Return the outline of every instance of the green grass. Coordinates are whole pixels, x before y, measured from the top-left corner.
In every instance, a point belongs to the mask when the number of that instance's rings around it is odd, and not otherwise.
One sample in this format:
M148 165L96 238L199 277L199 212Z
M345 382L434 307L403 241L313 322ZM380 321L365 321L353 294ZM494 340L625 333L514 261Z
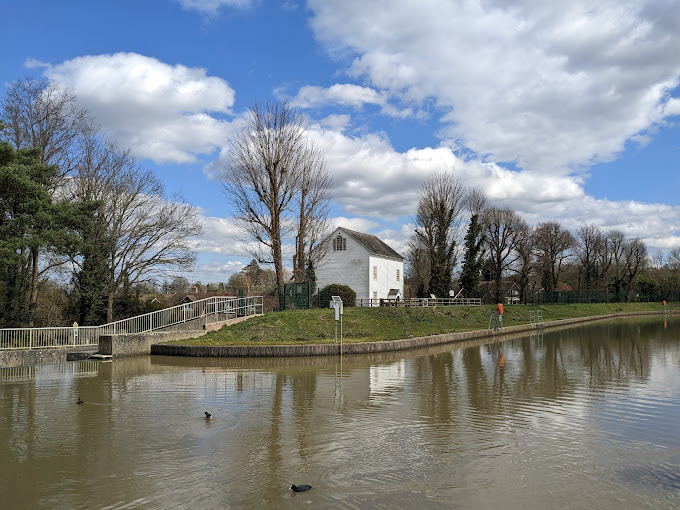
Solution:
M366 342L385 341L436 334L483 329L488 327L490 315L495 311L495 306L488 305L479 307L393 308L345 308L343 320L343 341L348 342ZM185 345L272 345L318 343L335 343L335 323L332 309L313 309L264 314L198 338L168 342ZM545 322L570 318L593 316L621 312L646 312L663 311L661 303L624 303L604 304L591 304L548 305L535 308L520 305L506 306L503 319L504 326L509 326L529 323L529 311L541 309Z

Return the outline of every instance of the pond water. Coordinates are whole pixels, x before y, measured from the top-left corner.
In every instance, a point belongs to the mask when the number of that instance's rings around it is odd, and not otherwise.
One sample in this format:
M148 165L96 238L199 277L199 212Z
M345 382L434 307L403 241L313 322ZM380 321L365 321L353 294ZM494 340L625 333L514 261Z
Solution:
M489 343L452 344L418 351L349 357L245 360L156 357L137 357L106 362L92 361L0 370L0 509L255 508L618 508L680 508L680 322L659 318L609 321ZM289 491L290 484L311 484L314 489L300 494Z

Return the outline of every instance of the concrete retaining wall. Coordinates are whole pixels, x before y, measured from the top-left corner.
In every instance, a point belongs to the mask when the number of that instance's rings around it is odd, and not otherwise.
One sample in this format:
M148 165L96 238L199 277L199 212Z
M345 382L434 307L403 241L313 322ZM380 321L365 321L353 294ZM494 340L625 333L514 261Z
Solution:
M99 342L99 348L98 353L115 357L145 355L151 354L151 346L158 343L184 339L197 338L206 334L209 332L218 330L225 325L231 325L246 320L253 316L247 316L209 324L203 330L203 325L199 325L200 329L195 329L168 331L168 330L152 332L132 334L110 335L101 336Z
M67 361L67 350L64 348L44 348L40 349L26 349L0 350L0 368L10 368L14 367L65 362Z
M157 344L151 345L151 354L158 355L205 357L268 357L321 356L336 355L340 353L340 344L328 344L237 346L196 346ZM443 334L391 341L356 343L344 343L342 348L343 354L360 354L396 351L420 348L455 342L507 335L512 335L540 330L536 324L505 327L499 330L477 330L465 332ZM543 328L545 329L598 320L602 320L633 315L651 315L645 312L641 313L632 313L610 314L599 316L559 320L544 323Z

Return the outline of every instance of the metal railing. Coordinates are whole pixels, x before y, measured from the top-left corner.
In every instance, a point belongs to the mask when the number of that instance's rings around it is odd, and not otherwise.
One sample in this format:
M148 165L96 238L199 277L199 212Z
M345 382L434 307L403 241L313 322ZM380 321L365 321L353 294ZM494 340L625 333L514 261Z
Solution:
M98 343L99 336L98 327L55 327L33 328L12 328L0 329L0 349L37 348L44 348L70 346L85 345L90 345Z
M481 306L481 298L413 298L396 300L386 299L378 299L356 298L356 307L374 307L387 306L410 307L423 307L446 306Z
M214 296L122 320L99 326L86 326L34 328L14 328L0 329L0 349L43 348L88 345L97 345L101 335L108 335L141 333L175 327L184 323L195 322L196 329L205 325L235 318L263 313L263 296L239 297Z

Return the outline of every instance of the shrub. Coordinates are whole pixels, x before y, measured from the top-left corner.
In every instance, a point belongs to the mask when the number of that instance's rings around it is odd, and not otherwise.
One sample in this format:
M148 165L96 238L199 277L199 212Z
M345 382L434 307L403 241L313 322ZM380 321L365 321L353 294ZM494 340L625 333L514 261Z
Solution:
M330 284L319 291L319 299L320 307L328 306L332 296L340 296L343 302L343 307L354 307L356 304L356 293L349 286L337 284Z

